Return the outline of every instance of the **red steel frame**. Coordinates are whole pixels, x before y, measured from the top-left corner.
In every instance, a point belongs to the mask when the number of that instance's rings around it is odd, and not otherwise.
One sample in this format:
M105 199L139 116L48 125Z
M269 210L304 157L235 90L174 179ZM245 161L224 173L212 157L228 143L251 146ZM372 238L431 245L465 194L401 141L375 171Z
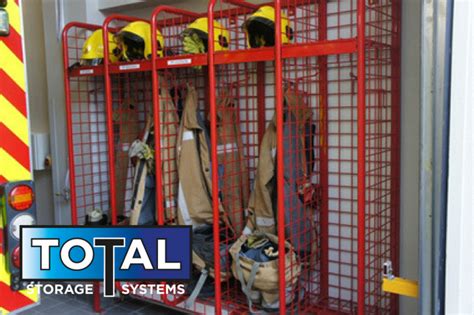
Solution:
M76 154L74 146L77 142L74 138L74 126L79 124L73 120L74 111L72 107L73 101L71 95L71 73L74 72L74 68L70 69L71 61L79 62L79 52L81 48L79 42L87 39L85 34L80 35L80 32L97 30L101 28L100 26L86 23L72 22L65 27L62 34L64 75L66 110L66 122L68 145L68 149L69 161L68 159L71 209L71 224L74 225L82 224L84 222L79 222L79 218L84 218L84 216L79 216L77 208L76 169L77 166L75 157L81 153ZM100 312L100 297L99 293L100 287L98 282L93 282L94 295L93 300L93 307L96 312ZM88 73L96 74L96 70L89 70ZM75 56L70 56L71 50L75 52ZM78 114L82 116L80 108ZM74 34L69 33L74 29ZM73 44L69 43L72 39ZM80 82L75 83L80 84Z
M317 81L309 81L305 84L318 84L319 131L319 184L321 188L321 207L319 211L318 298L318 302L310 308L302 306L296 308L303 312L368 313L398 313L398 298L394 295L389 296L390 303L384 302L385 297L379 285L383 259L391 259L396 273L399 267L399 206L400 42L400 1L374 0L366 4L366 0L351 0L349 8L323 0L317 1L301 0L276 0L271 3L275 8L275 47L247 49L239 44L225 52L216 52L213 39L209 41L208 53L199 55L152 57L151 61L133 62L141 65L137 72L151 71L154 126L160 126L159 72L198 66L207 67L205 99L209 105L207 109L210 118L211 160L218 160L217 117L219 109L216 101L218 66L244 63L256 65L256 103L258 132L257 145L261 141L267 120L265 104L268 69L266 63L273 62L274 94L277 134L277 209L277 235L280 240L285 239L284 186L284 133L284 81L289 79L286 72L292 68L292 60L305 60L310 67L313 62L318 70ZM103 66L90 67L94 72L83 72L79 69L69 69L72 60L79 59L70 56L70 49L80 49L76 39L76 47L69 47L71 29L75 27L93 31L101 27L83 23L70 23L63 32L64 68L66 99L72 223L78 225L76 171L74 127L70 78L85 76L104 76L107 134L108 174L110 182L110 209L112 224L116 224L114 145L111 74L125 72L106 58ZM345 226L340 221L333 223L335 211L330 206L330 201L338 197L331 196L331 177L338 174L338 189L342 189L341 179L343 158L336 159L330 154L332 137L337 136L340 142L344 134L340 126L337 132L331 131L331 126L344 123L339 116L338 121L330 117L330 112L344 112L342 91L347 84L352 85L349 97L355 96L355 111L351 110L351 137L355 136L357 141L351 140L351 148L356 148L356 156L349 161L356 164L347 174L355 176L357 184L347 186L356 189L356 196L347 200L356 203L349 215L356 215L356 223ZM236 23L238 16L251 14L258 6L247 1L223 0L231 7L217 7L219 0L210 0L207 14L196 13L165 6L156 7L151 18L152 34L162 27L187 23L197 17L207 16L209 21L228 18ZM220 261L219 250L220 246L218 168L217 163L212 163L212 187L214 222L214 259ZM332 284L330 279L335 276L334 264L342 264L341 255L356 255L356 264L349 262L347 268L356 269L356 276L348 276L350 287ZM317 29L316 38L299 30L295 43L284 45L280 36L282 9L296 27L307 31ZM216 264L214 311L219 314L230 305L228 293L224 294L220 276L220 265ZM341 242L345 240L340 234L336 236L331 231L333 227L351 229L356 227L356 238L349 231L350 250L346 253L330 244L335 239ZM107 33L116 30L109 25L116 20L130 22L138 19L119 15L107 17L103 25L106 57L109 51ZM163 190L156 189L158 225L166 224ZM280 314L296 311L285 303L285 285L279 285ZM317 19L317 26L308 21L297 21L297 10ZM285 273L289 267L280 259L279 270L279 284L285 284ZM182 298L171 301L161 296L153 299L181 308ZM163 175L161 168L156 169L156 186L161 188ZM162 157L159 150L155 150L156 165L161 165ZM341 71L350 71L351 80L341 79ZM214 38L214 24L209 22L209 38ZM160 143L160 128L155 128L155 143ZM342 300L341 291L351 292L347 300ZM338 173L331 169L330 163L338 162ZM162 19L158 18L161 13L168 13L174 17ZM342 15L350 16L348 24L342 22ZM279 253L284 252L284 243L279 241ZM168 61L190 59L187 64ZM96 294L95 309L100 310L99 300ZM331 100L336 96L339 101L338 108ZM336 79L330 77L333 70L338 72ZM330 256L338 251L339 258L335 260ZM152 40L152 51L156 51L156 41ZM349 36L340 35L349 28ZM346 149L339 143L338 151ZM350 61L340 61L346 55ZM238 33L237 25L232 31Z
M69 49L69 33L71 29L76 28L93 31L101 28L99 27L101 26L83 23L75 22L67 25L63 31L62 37L63 45L63 55L64 73L65 91L66 113L66 121L68 143L69 167L70 181L71 213L71 222L74 226L78 224L78 217L76 201L75 161L74 157L75 157L73 146L73 127L71 97L71 89L69 71L70 60Z
M216 97L216 77L214 63L214 53L215 49L214 36L214 7L215 1L211 0L208 7L208 33L209 37L208 50L208 63L209 85L210 114L211 134L211 161L218 161L217 148L217 120ZM220 221L219 198L219 193L218 184L219 180L218 175L218 163L212 163L212 200L214 220L213 226L214 248L214 261L220 261ZM221 285L221 265L219 263L214 265L215 271L215 300L216 314L222 314Z
M358 169L357 183L358 191L357 195L358 205L358 246L357 269L357 276L358 282L357 286L358 302L357 309L359 314L365 314L365 302L360 304L360 301L365 301L365 252L366 248L365 239L365 220L366 198L366 186L365 182L366 178L365 164L366 132L365 81L365 1L359 0L357 4L357 52L358 56L357 75L357 113L358 147L357 153ZM359 210L364 208L364 212Z

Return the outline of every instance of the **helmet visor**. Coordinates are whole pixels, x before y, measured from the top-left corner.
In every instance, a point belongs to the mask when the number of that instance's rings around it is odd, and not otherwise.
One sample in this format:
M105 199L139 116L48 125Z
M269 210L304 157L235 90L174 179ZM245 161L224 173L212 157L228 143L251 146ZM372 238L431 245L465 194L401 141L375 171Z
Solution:
M272 21L262 18L258 17L252 19L245 23L243 27L247 31L249 43L250 47L254 48L263 47L271 47L275 45L274 23Z
M94 59L81 59L80 62L80 66L97 66L103 64L103 58L96 58Z
M126 32L121 32L119 36L117 36L117 41L123 45L122 49L125 55L127 60L142 60L146 58L144 51L145 51L145 43L144 39L137 35L130 32L124 31Z

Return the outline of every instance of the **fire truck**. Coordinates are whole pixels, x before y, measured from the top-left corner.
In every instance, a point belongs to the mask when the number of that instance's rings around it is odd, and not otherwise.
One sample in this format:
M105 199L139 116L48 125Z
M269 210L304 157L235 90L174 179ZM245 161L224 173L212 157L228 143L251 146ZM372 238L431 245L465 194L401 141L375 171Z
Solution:
M21 9L21 0L0 0L0 166L0 308L0 314L16 313L32 307L39 303L39 295L37 290L26 290L27 283L21 282L21 269L20 242L21 226L36 224L36 208L34 186L31 169L30 156L30 141L26 77Z

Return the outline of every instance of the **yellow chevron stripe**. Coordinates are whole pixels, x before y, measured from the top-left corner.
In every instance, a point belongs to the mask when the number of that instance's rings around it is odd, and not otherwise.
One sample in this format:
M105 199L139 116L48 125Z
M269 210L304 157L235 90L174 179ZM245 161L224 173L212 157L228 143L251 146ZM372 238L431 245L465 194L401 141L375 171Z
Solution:
M0 69L3 69L9 77L11 77L14 82L25 92L25 80L24 65L8 47L4 43L0 41Z
M5 255L1 254L0 255L0 282L10 285L10 276L6 271L5 259Z
M36 287L32 294L28 293L28 290L25 289L25 290L20 291L23 295L27 297L31 300L35 302L37 302L39 299L39 291Z
M26 117L0 94L0 121L16 135L27 145L29 144L28 133L28 122ZM3 42L0 42L0 67L24 92L26 88L24 66L22 62L16 56ZM0 148L0 175L11 181L31 179L31 173L19 163L2 148ZM6 8L9 18L10 25L18 34L22 34L20 8L13 0L9 0ZM6 269L5 256L0 253L0 281L10 286L10 276ZM32 300L32 304L39 300L39 293L37 289L30 295L27 289L19 292ZM6 314L10 312L0 306L0 314ZM2 225L2 219L0 216L0 225Z
M9 0L7 5L6 10L8 13L11 27L15 29L16 30L18 34L22 34L21 29L20 11L19 7L15 2L14 0Z
M4 177L8 181L31 180L31 175L30 171L26 169L11 156L2 148L0 148L0 165L2 166L0 169L0 175Z
M29 147L28 125L28 121L26 117L12 104L7 100L4 96L0 95L0 123L2 123L9 129L23 142Z

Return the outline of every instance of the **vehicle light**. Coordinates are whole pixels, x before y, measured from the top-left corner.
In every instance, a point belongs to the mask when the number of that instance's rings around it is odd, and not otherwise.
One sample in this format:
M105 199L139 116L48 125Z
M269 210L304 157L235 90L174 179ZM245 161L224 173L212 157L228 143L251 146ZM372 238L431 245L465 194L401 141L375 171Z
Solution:
M35 218L32 215L28 214L20 214L22 215L18 215L12 219L11 224L10 222L9 230L11 234L14 238L19 239L20 237L20 227L23 226L27 226L34 225L36 222Z
M10 32L9 25L9 18L8 14L4 9L0 9L0 36L6 37L4 36L9 36Z
M32 205L34 201L34 195L33 191L29 186L25 185L19 185L11 190L9 197L9 203L12 208L18 211L23 211L29 209Z
M18 246L13 250L11 259L12 263L15 267L19 269L20 267L20 247Z

